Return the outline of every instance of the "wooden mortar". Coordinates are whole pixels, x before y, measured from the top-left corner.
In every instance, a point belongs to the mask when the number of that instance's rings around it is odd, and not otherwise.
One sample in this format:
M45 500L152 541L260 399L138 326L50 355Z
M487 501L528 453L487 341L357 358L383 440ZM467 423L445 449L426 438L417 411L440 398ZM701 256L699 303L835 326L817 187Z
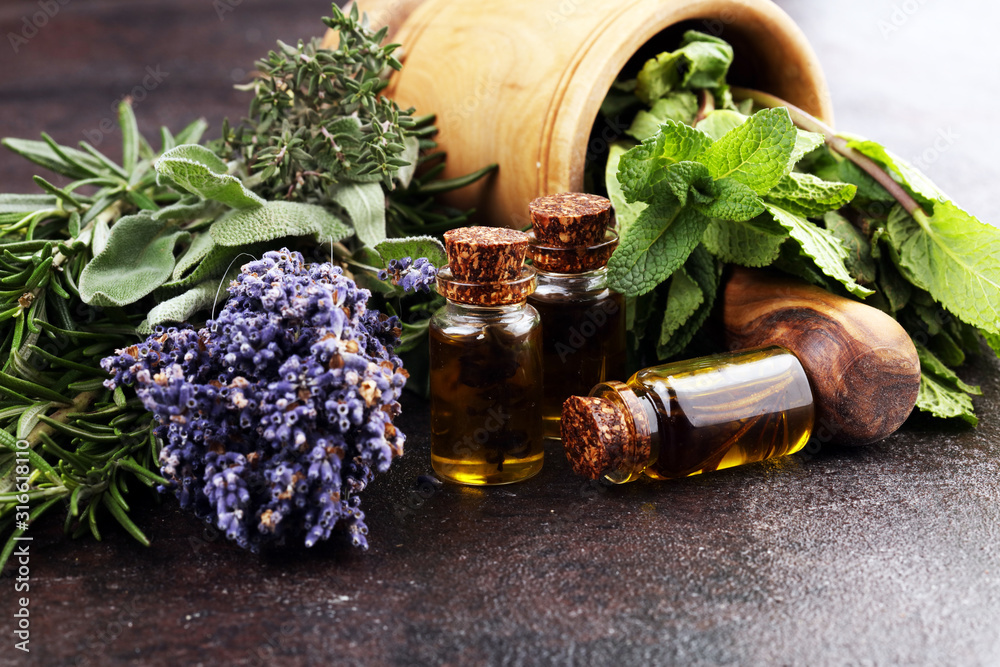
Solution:
M523 228L529 224L527 203L541 195L584 190L583 176L588 152L601 146L588 146L601 103L618 75L638 53L641 60L676 47L683 29L691 28L719 36L732 44L737 54L730 82L775 94L832 124L832 108L828 90L815 54L794 22L770 0L500 0L358 0L359 8L368 13L374 27L390 25L390 40L402 43L404 69L394 77L387 91L402 107L414 106L418 113L437 113L438 141L448 154L445 179L466 174L496 161L500 172L481 183L447 195L448 203L461 208L477 208L479 223ZM613 122L599 130L598 144L623 138L625 129ZM335 44L335 34L327 34L327 45Z

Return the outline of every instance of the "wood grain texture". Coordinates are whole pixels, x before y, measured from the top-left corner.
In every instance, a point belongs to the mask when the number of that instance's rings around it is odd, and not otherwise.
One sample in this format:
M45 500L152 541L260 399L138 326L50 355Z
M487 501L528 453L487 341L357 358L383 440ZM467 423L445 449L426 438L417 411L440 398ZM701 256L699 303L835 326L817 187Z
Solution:
M809 376L817 406L815 436L844 445L863 445L881 440L897 430L913 410L920 384L920 367L915 347L905 330L892 318L881 311L853 300L837 296L819 288L768 272L739 268L734 271L725 289L723 311L727 342L732 349L775 344L783 346L797 355Z
M677 46L679 24L709 32L722 31L735 49L738 66L733 70L733 81L772 92L831 122L832 108L821 69L807 41L791 19L770 0L628 0L618 3L566 0L358 0L359 7L398 29L392 40L404 44L404 70L393 78L389 92L403 107L414 106L419 113L435 113L440 131L437 139L449 156L445 178L465 174L497 161L500 172L482 182L448 195L449 203L461 208L477 208L480 223L520 228L529 224L527 203L538 196L581 190L597 112L613 81L641 50L645 58ZM608 143L624 136L622 128L612 123L594 140Z

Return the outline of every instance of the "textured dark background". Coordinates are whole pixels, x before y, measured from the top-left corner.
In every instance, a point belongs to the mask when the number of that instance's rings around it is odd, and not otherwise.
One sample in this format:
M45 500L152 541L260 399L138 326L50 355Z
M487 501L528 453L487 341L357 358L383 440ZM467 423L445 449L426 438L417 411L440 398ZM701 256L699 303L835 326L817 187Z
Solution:
M522 485L493 489L445 488L424 499L413 489L418 475L429 472L426 405L410 400L400 424L409 435L408 454L366 493L372 549L362 554L341 543L283 556L253 557L207 533L169 499L138 511L137 520L154 542L143 549L121 531L106 529L104 543L66 540L55 520L36 525L31 566L32 654L14 652L10 613L14 581L0 578L0 664L439 664L853 664L1000 665L1000 416L1000 377L996 361L981 361L965 377L983 384L985 397L976 401L983 422L977 430L915 419L886 442L861 450L834 449L683 481L604 490L579 483L553 447L542 475ZM222 18L212 0L68 0L15 55L7 36L41 9L37 1L4 2L0 8L0 136L36 137L43 129L65 144L102 132L101 148L117 155L118 134L100 131L118 98L141 85L149 67L166 74L136 107L141 129L151 136L160 123L176 128L202 114L213 122L242 116L247 99L230 88L274 42L319 33L325 1L224 0ZM929 173L961 203L985 220L1000 221L1000 206L995 197L1000 140L992 125L1000 75L993 49L998 10L976 0L933 2L922 0L781 0L812 40L828 73L841 128L880 139L905 157L922 161ZM30 191L32 168L0 153L0 191Z

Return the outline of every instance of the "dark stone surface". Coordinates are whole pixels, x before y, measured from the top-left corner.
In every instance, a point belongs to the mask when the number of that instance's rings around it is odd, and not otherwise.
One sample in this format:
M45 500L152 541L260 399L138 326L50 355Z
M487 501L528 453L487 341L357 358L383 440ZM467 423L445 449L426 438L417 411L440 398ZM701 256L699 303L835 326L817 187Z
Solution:
M608 490L576 480L554 447L541 475L521 485L481 490L446 486L424 499L414 490L418 476L430 472L427 407L409 399L399 424L409 436L408 453L365 493L372 548L362 553L341 542L288 554L256 557L215 538L169 500L138 508L136 519L154 542L148 550L109 526L103 542L67 540L57 520L44 521L31 530L32 664L570 664L997 664L1000 659L1000 368L983 360L966 373L986 394L976 401L983 423L975 430L916 418L884 443L857 450L832 449L673 483L640 483ZM114 98L134 86L147 64L160 64L172 74L138 111L143 128L189 120L197 114L240 116L245 102L228 90L233 68L244 67L277 37L292 39L313 30L326 2L275 3L245 0L220 22L210 2L75 2L65 6L15 60L0 43L0 135L34 136L43 129L68 142L106 116ZM841 127L881 138L907 157L918 156L949 128L960 137L927 170L984 220L1000 220L1000 204L994 199L998 137L989 134L997 73L986 32L999 12L971 0L949 3L896 3L920 8L883 40L878 21L892 22L893 1L820 3L788 0L782 3L800 20L828 67ZM0 664L25 664L10 635L13 581L0 578ZM3 155L0 172L3 189L30 189L30 171ZM0 8L0 35L6 35L36 3L19 1ZM960 67L945 54L965 50Z

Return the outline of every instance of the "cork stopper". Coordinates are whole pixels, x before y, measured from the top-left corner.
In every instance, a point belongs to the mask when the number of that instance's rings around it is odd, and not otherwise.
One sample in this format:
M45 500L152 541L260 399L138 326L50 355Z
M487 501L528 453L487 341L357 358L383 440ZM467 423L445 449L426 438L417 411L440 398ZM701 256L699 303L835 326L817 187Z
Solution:
M536 287L536 276L533 268L522 266L528 245L528 236L523 232L502 228L480 227L468 227L448 231L444 235L446 249L449 259L449 266L437 272L437 291L447 299L463 304L489 307L511 305L525 301Z
M584 247L596 245L603 240L611 220L611 202L606 198L594 195L581 193L562 193L534 199L529 205L533 229L537 238L542 245L554 247Z
M494 283L515 280L520 274L528 243L527 235L519 231L509 229L476 226L450 230L444 234L445 245L449 260L449 267L454 278L459 281L477 284Z
M619 468L629 458L632 436L629 426L622 411L609 400L596 397L571 396L564 402L561 417L561 434L568 461L575 473L589 479L597 479L606 473Z
M605 266L618 244L618 235L608 228L612 220L611 203L608 199L594 195L579 193L564 193L536 199L529 204L533 228L529 236L530 242L529 251L533 264L537 269L551 273L574 274L588 272Z

